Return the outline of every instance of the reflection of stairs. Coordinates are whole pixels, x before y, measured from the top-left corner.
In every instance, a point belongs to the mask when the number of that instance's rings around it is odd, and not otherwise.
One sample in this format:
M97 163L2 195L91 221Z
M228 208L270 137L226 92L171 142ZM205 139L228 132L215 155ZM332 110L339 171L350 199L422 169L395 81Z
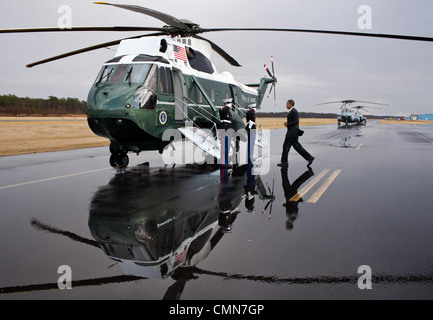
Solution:
M256 132L256 138L255 145L256 145L262 148L268 147L268 142L266 136L263 131L261 124L259 128Z
M214 157L220 160L219 141L213 137L211 130L206 130L195 127L191 127L184 127L178 129L186 138L194 143L198 147L202 150Z

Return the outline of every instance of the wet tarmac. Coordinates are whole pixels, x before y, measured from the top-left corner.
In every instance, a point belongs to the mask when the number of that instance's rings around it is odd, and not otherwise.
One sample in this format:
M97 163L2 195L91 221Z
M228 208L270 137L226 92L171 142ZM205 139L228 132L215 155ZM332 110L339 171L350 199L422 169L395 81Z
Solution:
M309 170L305 161L292 149L289 157L290 167L286 170L277 167L285 130L272 130L270 140L269 171L262 175L246 164L230 172L212 166L187 166L165 167L160 155L152 152L132 156L129 168L121 173L109 167L107 147L7 157L0 158L0 299L87 299L276 300L299 299L433 299L433 160L433 126L382 125L372 122L364 126L337 129L336 125L306 127L301 143L316 159ZM72 289L60 290L71 279Z

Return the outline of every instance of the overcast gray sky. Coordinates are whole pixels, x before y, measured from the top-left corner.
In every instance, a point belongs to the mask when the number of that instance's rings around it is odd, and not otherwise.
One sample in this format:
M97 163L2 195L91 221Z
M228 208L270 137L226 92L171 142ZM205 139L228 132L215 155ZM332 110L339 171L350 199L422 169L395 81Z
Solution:
M213 61L219 72L230 71L238 81L246 83L256 82L265 75L263 64L270 64L270 55L274 56L278 83L277 87L278 103L275 107L272 99L266 100L262 106L263 111L277 111L284 110L285 101L291 97L295 100L299 111L337 112L339 105L316 106L322 102L350 99L373 101L392 105L382 110L374 110L374 114L385 114L408 115L412 113L433 113L433 43L327 35L251 32L228 32L203 35L222 47L244 66L240 68L231 67L217 55L213 55ZM134 4L147 7L196 22L205 28L228 27L252 27L301 28L412 35L433 37L433 1L429 0L269 0L265 1L247 0L220 0L216 1L200 0L114 0L113 3ZM114 56L115 50L103 49L28 69L24 67L28 63L80 48L133 35L129 33L79 32L81 33L0 34L0 94L46 98L51 95L61 97L77 97L84 100L102 64ZM88 0L1 0L0 5L0 28L57 27L61 15L57 11L62 4L71 7L72 26L146 26L161 27L164 23L147 16L112 7L96 5ZM358 13L358 8L363 5L371 7L372 29L360 30L358 23L363 14Z

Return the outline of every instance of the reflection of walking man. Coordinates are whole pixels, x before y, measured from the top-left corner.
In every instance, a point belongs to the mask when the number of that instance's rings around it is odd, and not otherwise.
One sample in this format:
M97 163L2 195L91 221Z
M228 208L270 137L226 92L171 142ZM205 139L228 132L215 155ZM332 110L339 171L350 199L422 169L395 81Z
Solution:
M306 182L310 177L314 175L312 169L310 168L299 177L296 180L292 185L290 182L288 176L288 168L282 168L281 171L282 182L284 193L286 199L286 203L282 205L286 208L287 221L286 222L286 230L292 230L294 222L298 215L298 202L303 202L302 198L295 201L290 201L298 192L298 190L304 182Z
M290 150L292 146L304 159L308 161L308 166L312 164L314 157L309 154L301 145L298 140L299 132L299 116L298 111L294 108L295 102L292 100L288 100L286 106L289 111L287 117L287 122L284 124L287 128L287 132L285 138L281 159L281 163L278 164L278 166L283 167L288 167L288 155Z

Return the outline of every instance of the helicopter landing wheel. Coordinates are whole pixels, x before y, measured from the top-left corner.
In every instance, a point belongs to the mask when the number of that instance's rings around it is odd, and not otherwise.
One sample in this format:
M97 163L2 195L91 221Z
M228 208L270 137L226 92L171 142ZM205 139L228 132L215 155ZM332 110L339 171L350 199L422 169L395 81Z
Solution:
M129 162L129 158L127 154L125 153L113 153L110 157L110 161L109 159L110 165L114 168L125 168L128 166Z

